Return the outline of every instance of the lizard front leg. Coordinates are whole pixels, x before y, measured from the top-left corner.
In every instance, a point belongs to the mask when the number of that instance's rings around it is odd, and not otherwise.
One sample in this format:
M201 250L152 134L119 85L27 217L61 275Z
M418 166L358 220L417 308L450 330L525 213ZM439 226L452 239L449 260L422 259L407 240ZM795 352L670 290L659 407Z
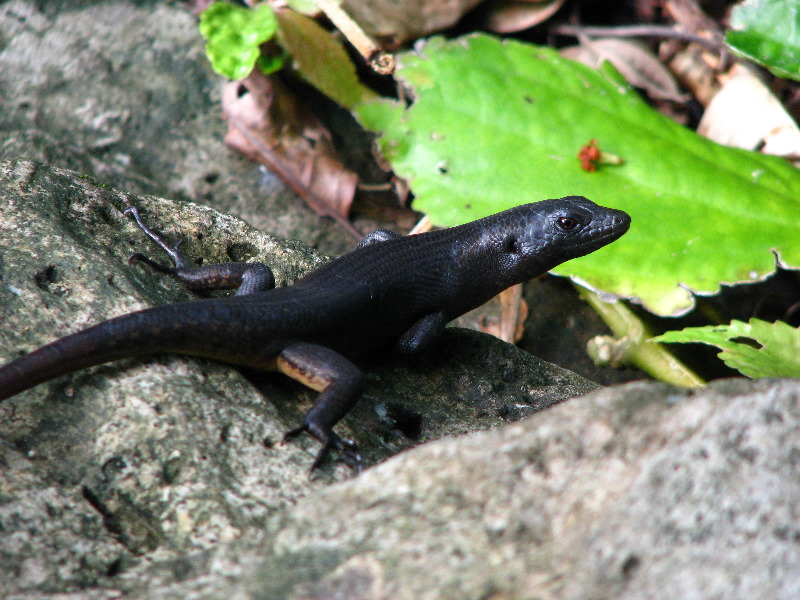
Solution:
M205 291L223 289L237 289L236 295L242 296L274 288L275 280L272 271L261 262L236 262L222 263L193 267L189 266L185 258L178 250L179 243L174 246L168 245L162 237L147 227L142 220L136 207L130 207L123 212L132 215L136 222L143 232L164 250L174 263L175 267L166 267L142 254L136 253L129 258L129 262L138 261L146 264L157 271L171 275L193 291Z
M303 432L307 432L324 444L311 467L312 471L318 467L331 447L341 452L344 461L358 473L362 470L361 458L352 441L343 439L333 432L332 428L352 407L361 394L362 372L347 359L333 350L314 344L302 342L296 342L283 349L276 360L277 368L283 373L320 393L313 405L306 415L302 424L286 433L284 440L298 435Z
M395 345L396 350L401 354L406 355L410 355L419 353L429 349L440 336L445 327L447 319L443 312L437 312L431 313L421 318L402 335L398 339Z

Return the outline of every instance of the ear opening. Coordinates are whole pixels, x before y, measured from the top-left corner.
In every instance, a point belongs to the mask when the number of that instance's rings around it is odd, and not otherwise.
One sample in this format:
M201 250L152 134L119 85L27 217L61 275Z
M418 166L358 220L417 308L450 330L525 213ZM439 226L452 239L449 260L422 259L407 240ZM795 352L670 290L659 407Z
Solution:
M503 247L504 251L508 253L517 254L519 251L519 247L518 240L516 236L510 236L504 240Z

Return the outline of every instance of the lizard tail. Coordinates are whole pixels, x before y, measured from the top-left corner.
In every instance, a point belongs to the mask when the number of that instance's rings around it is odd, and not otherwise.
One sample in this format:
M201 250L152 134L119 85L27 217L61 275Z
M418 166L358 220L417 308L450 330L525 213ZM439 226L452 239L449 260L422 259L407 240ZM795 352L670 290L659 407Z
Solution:
M175 353L225 359L224 349L210 344L208 333L203 326L209 316L199 300L200 309L188 314L182 303L160 306L120 316L55 341L0 367L0 401L4 400L39 384L76 371L122 359L162 353Z

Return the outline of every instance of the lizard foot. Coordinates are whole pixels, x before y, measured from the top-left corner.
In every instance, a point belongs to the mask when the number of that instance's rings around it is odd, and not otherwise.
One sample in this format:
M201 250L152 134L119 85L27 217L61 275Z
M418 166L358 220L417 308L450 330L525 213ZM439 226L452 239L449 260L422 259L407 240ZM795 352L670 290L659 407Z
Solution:
M342 459L348 466L354 470L355 474L360 474L363 470L363 465L361 457L357 450L356 444L351 440L341 438L330 429L326 430L316 425L305 422L303 424L286 432L283 438L282 443L303 433L307 432L322 443L322 447L318 453L311 467L310 472L312 472L320 466L330 450L335 450L341 455Z
M225 289L237 289L236 295L242 296L275 288L275 278L270 268L259 262L232 262L211 264L195 267L189 266L189 261L179 251L181 240L172 247L158 234L149 228L143 221L136 207L130 206L123 213L132 215L139 228L168 255L174 264L174 267L167 267L138 252L129 257L129 263L142 262L157 271L174 277L191 290L198 292Z
M129 257L129 263L139 261L144 263L158 271L172 275L176 275L180 269L187 269L187 264L185 259L178 250L181 242L180 241L174 246L169 246L162 237L153 231L143 222L137 208L133 205L125 209L124 214L130 214L134 219L139 228L152 240L169 255L175 265L175 268L165 267L140 253L135 253Z

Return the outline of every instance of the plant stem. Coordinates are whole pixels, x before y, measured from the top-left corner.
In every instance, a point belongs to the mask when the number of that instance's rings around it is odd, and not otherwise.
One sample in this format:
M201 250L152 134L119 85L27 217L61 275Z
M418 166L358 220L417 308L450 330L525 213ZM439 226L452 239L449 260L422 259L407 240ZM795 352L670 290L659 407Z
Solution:
M316 0L317 5L363 57L373 70L380 74L385 75L393 73L396 65L393 56L381 50L378 46L345 11L341 7L336 0Z
M696 374L676 358L661 345L650 340L652 334L640 319L622 301L610 302L604 301L595 293L582 286L574 284L582 298L588 302L601 317L611 330L614 336L599 336L590 342L590 353L595 361L608 362L612 364L631 364L659 380L683 387L691 388L703 386L705 382Z

